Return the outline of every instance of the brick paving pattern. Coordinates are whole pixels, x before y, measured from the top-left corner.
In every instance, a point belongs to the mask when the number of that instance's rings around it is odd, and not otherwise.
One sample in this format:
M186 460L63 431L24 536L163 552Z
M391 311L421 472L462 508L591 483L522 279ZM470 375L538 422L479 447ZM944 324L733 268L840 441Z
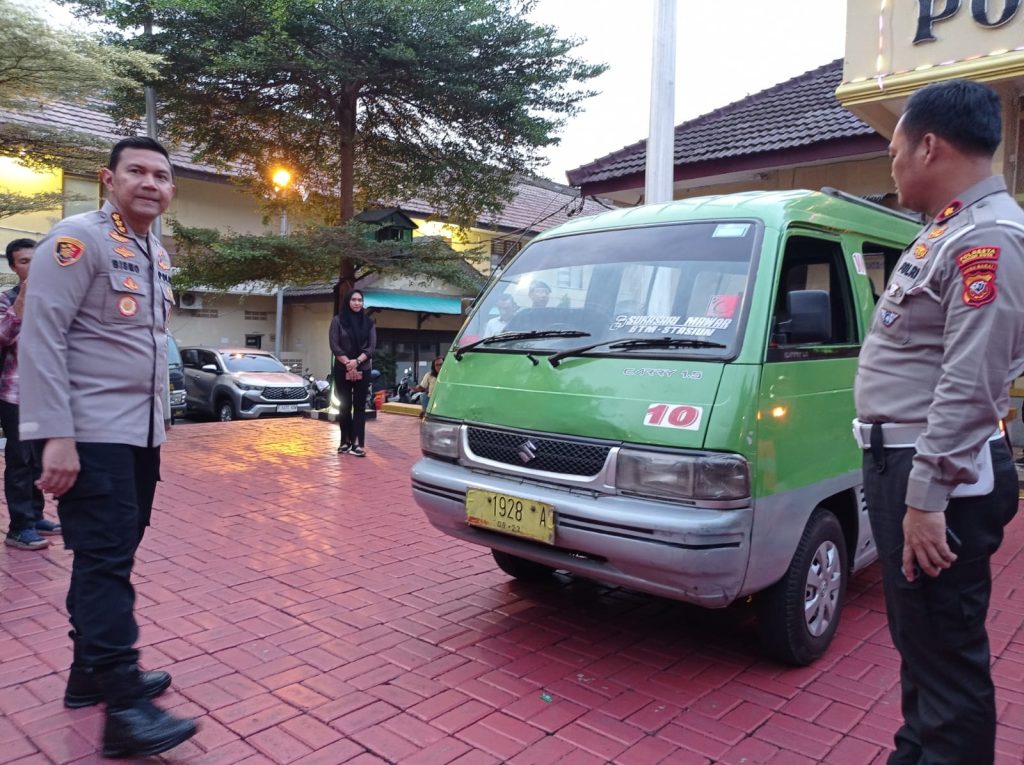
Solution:
M152 762L230 765L236 763L471 765L492 763L590 765L809 763L852 765L883 762L899 720L897 659L886 629L879 575L875 566L854 579L838 636L828 654L810 668L786 668L760 657L748 607L741 605L717 613L565 576L546 586L524 586L496 570L487 551L443 536L428 525L410 497L409 468L419 452L416 419L386 415L369 424L367 459L336 455L337 429L328 423L300 419L188 425L175 428L164 452L163 481L135 573L144 667L170 670L175 682L161 703L177 713L201 718L197 737ZM0 547L0 765L110 762L95 755L102 719L99 709L65 710L60 701L71 656L63 604L71 553L56 545L41 553ZM999 706L998 763L1021 763L1024 741L1024 520L1016 519L994 564L995 582L990 623Z

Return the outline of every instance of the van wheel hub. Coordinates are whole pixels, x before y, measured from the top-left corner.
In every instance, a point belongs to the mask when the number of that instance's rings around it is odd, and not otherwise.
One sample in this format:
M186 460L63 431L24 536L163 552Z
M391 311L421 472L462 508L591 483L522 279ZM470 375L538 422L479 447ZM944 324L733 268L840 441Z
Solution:
M805 589L804 608L807 627L811 635L818 637L824 634L834 619L840 596L842 580L841 559L838 549L833 542L826 540L815 551L808 571Z

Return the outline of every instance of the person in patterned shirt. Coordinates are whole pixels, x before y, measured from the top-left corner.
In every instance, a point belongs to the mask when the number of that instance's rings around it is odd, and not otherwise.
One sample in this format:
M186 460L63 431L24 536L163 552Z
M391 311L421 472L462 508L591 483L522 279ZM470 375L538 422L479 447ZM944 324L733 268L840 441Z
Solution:
M60 525L43 517L44 495L34 484L39 475L39 464L35 451L19 439L19 397L17 344L27 289L26 281L36 242L28 238L11 240L5 251L8 263L20 281L13 289L0 293L0 420L6 440L5 454L4 489L10 520L9 530L5 538L5 544L19 549L39 550L50 546L47 537L60 534Z

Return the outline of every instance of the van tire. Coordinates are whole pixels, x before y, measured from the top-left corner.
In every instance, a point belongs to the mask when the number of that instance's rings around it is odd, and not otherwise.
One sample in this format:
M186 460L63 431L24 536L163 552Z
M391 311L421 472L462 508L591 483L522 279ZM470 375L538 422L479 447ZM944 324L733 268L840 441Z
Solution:
M525 582L540 582L549 579L556 570L551 567L512 555L492 548L491 552L495 562L502 571L516 579Z
M757 600L760 605L758 619L762 642L769 653L785 663L800 666L809 665L826 651L837 628L845 601L849 571L844 531L837 517L829 510L819 507L811 515L788 570L780 581L763 592Z

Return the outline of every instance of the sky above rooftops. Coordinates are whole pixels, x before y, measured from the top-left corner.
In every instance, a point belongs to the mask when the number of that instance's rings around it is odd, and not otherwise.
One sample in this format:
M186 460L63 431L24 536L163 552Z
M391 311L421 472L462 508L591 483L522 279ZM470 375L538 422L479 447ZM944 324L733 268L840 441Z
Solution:
M844 56L846 0L785 0L779 3L762 0L677 0L676 102L675 125ZM561 135L561 144L543 152L550 162L541 174L564 184L565 172L648 137L654 0L539 0L531 19L557 27L565 35L587 38L575 53L588 61L608 63L610 69L593 83L601 94L585 102L583 112L568 123Z
M837 59L844 55L846 8L847 0L785 0L779 3L762 0L677 0L677 40L675 125ZM537 22L556 26L563 35L585 38L586 42L576 49L576 55L593 62L607 63L610 69L591 85L601 93L583 104L583 112L570 120L560 134L561 143L542 152L549 164L538 174L564 184L567 171L646 138L648 132L654 0L539 0L531 18ZM22 4L38 8L57 24L72 25L73 19L64 8L48 0L19 0Z

